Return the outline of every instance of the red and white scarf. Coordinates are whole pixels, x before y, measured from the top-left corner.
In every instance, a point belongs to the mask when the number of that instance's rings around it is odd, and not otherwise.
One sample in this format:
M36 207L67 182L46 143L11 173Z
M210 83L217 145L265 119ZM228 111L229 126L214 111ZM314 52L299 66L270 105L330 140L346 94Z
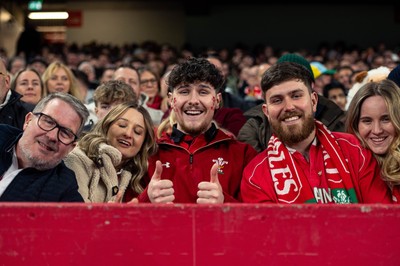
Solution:
M315 203L317 202L307 176L295 160L285 145L273 134L269 141L267 149L270 170L274 185L275 192L277 193L278 201L282 203ZM326 178L328 187L332 194L332 201L335 203L356 203L358 202L351 179L347 162L344 157L338 144L329 130L319 121L315 120L316 130L316 138L322 149L324 164L324 171L321 178ZM310 161L316 160L310 153Z

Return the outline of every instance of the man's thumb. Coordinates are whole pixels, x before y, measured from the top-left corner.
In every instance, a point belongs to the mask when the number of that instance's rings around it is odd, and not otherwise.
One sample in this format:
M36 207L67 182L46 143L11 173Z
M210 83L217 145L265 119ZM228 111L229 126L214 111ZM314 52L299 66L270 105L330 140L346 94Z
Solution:
M159 181L157 180L161 180L162 169L162 165L161 161L157 160L156 163L155 169L154 173L152 177L152 180Z
M212 167L210 171L210 182L213 183L219 183L218 176L218 163L215 163Z

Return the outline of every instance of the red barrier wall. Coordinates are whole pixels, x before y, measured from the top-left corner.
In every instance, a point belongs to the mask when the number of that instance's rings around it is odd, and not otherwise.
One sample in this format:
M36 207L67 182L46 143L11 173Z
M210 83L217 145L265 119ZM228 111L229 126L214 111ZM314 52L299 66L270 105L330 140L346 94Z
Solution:
M388 205L273 205L230 204L214 206L194 205L155 205L147 204L131 205L109 204L47 204L1 203L0 208L0 265L111 265L191 265L195 266L274 265L400 265L400 206Z

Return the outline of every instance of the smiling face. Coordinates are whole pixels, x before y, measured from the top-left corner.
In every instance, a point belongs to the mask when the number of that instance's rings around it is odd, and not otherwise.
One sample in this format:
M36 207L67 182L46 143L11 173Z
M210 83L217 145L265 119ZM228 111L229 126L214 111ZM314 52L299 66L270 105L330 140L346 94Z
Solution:
M28 103L37 104L41 98L42 89L40 81L40 77L34 72L29 70L22 72L18 77L16 81L15 91L22 95L22 96L21 100Z
M359 134L368 146L374 154L383 155L387 152L389 147L396 135L395 129L390 119L388 109L385 100L380 96L371 96L364 101L361 107L360 113L360 117L358 125Z
M16 149L19 165L21 168L32 167L43 170L55 167L74 147L76 143L65 145L58 140L58 127L50 131L45 131L38 126L38 116L28 113L25 118L24 133L17 145L17 149ZM79 116L73 108L65 102L59 99L55 99L50 101L41 112L53 118L59 125L71 130L75 134L77 133L81 120Z
M55 69L55 70L47 82L47 88L49 93L60 92L68 93L70 91L71 81L70 81L66 72L63 68L59 67Z
M181 84L174 89L170 98L171 100L171 104L176 116L176 120L178 124L177 128L185 133L195 136L205 132L210 126L216 109L218 109L221 99L221 94L216 92L212 85L206 82L196 82L192 84Z
M155 75L149 71L143 71L140 75L140 88L141 92L145 93L151 99L155 97L158 94L159 90L158 83L157 79Z
M118 119L114 121L107 132L107 136L108 144L111 145L120 151L122 155L122 162L126 161L132 158L137 155L141 148L145 139L146 133L146 129L143 116L140 112L133 108L129 108L126 112L121 115Z
M313 140L315 133L315 127L313 114L316 110L317 100L317 96L315 92L310 93L307 87L301 81L287 81L272 87L266 91L266 102L263 106L263 112L268 118L274 132L280 140L289 146L303 141L310 142Z

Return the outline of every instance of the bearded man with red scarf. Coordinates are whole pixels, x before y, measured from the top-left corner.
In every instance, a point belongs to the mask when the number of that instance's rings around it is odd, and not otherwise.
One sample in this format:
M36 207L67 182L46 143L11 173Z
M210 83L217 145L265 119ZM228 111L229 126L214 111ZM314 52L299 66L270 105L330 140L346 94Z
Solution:
M263 75L261 85L265 99L262 109L271 126L273 134L268 143L267 149L260 153L246 166L241 183L241 194L243 202L297 203L335 203L339 204L356 203L392 203L389 190L381 178L379 166L369 150L363 147L354 135L338 132L331 132L319 121L315 119L313 115L316 110L318 95L312 89L314 78L308 69L303 65L293 62L278 62L267 70Z

